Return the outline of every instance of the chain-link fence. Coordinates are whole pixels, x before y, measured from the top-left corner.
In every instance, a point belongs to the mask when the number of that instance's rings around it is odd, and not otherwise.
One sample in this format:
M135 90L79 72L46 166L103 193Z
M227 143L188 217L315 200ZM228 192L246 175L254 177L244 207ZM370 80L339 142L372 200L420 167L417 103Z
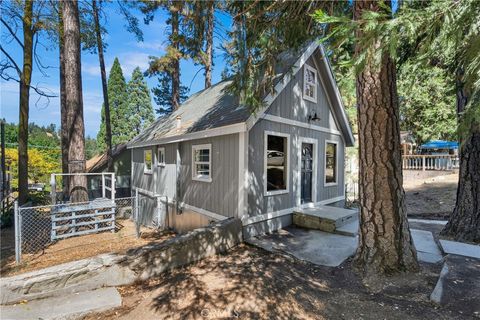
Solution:
M113 201L109 199L103 199L82 203L68 203L40 206L15 206L15 240L16 262L19 263L23 257L29 257L42 255L47 251L52 252L75 250L89 250L94 253L103 252L109 252L109 249L121 248L126 238L136 239L139 234L138 216L135 209L135 197L128 197L124 198L117 198Z

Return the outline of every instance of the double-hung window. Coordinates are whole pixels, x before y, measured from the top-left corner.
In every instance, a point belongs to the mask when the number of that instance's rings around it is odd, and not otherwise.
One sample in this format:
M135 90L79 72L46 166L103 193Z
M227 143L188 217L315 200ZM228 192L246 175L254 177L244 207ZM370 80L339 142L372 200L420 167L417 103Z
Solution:
M163 147L159 147L157 151L157 165L160 166L165 166L165 148Z
M153 154L151 149L147 149L149 150L144 150L144 173L149 174L153 173L152 172L153 160Z
M317 73L316 69L313 68L308 65L304 64L304 82L303 95L304 99L317 103L317 84L318 80Z
M332 185L337 185L337 168L338 164L337 157L337 143L332 141L326 141L325 146L325 186Z
M208 182L212 182L211 173L211 144L207 144L203 145L192 145L192 180Z
M264 180L265 188L264 186L265 195L269 196L271 195L280 194L288 192L288 172L289 160L288 162L289 154L289 135L280 133L266 132L265 135L265 173Z

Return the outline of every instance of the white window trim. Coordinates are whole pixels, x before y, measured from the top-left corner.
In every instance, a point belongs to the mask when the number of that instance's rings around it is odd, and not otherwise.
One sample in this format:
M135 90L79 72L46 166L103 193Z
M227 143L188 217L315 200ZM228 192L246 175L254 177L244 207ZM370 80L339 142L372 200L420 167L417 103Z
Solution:
M157 150L157 166L165 167L166 163L165 161L166 161L165 147L158 147ZM163 154L163 162L160 162L160 158L159 156L160 150Z
M307 64L304 65L303 85L303 99L308 100L312 102L317 103L318 85L318 73L316 69ZM312 71L315 75L315 83L310 83L312 82L307 83L306 78L306 74L307 70ZM314 86L314 97L311 97L306 94L306 84L310 84Z
M154 153L152 149L147 149L143 150L143 158L144 170L144 174L151 174L153 173L154 159ZM146 160L146 154L149 150L150 151L152 155L151 158L151 169L147 169Z
M325 140L324 153L324 185L325 187L334 186L338 185L339 176L338 176L339 156L339 151L338 146L339 142L337 141L329 140ZM326 162L327 156L327 145L328 143L335 144L336 146L336 161L335 174L336 180L335 182L327 183L326 180L326 168L327 160Z
M192 180L196 181L205 182L212 182L212 164L211 166L212 158L212 151L211 144L204 144L200 145L192 145L192 161L191 166L192 176ZM209 177L207 178L200 178L195 175L196 167L196 163L201 164L208 164L209 166ZM195 159L195 151L201 149L208 149L209 151L209 160L208 162L196 162Z
M317 203L317 194L318 160L318 140L310 138L303 137L299 137L298 144L298 174L297 172L298 178L297 201L297 206L301 206L301 167L302 147L302 143L308 143L313 145L313 157L314 155L313 161L312 196L312 203ZM302 204L307 205L308 203Z
M290 185L290 135L284 133L269 131L264 131L264 149L263 153L264 157L264 171L263 176L264 192L264 196L271 196L285 194L289 193ZM287 163L286 167L287 171L286 180L286 189L284 190L267 191L267 155L268 137L269 135L283 137L287 138L287 160L286 158Z

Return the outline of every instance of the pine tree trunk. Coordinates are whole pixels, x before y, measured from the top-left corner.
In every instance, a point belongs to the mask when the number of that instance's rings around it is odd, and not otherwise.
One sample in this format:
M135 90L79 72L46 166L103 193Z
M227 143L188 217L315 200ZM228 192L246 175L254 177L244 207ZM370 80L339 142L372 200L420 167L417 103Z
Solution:
M205 88L211 87L212 71L212 66L213 44L213 40L214 18L214 1L208 1L207 19L206 40L206 50L205 73Z
M69 146L68 153L70 173L85 173L85 147L83 109L82 93L81 72L80 30L78 4L76 0L63 1L64 42L65 74L65 89L67 116L69 128ZM87 185L87 181L86 176L78 175L71 177L69 183L70 202L80 202L88 200Z
M67 121L66 99L65 92L65 69L64 52L64 35L63 31L62 2L59 2L59 60L60 94L60 103L61 125L61 139L62 161L62 173L68 173L68 142L69 144L68 129L69 127ZM62 196L65 201L69 191L69 182L68 176L62 176Z
M457 191L456 204L453 212L450 216L448 223L442 231L442 235L453 237L456 241L480 242L480 123L473 120L469 130L466 134L466 138L461 141L459 156L460 160L459 181ZM457 111L459 115L459 121L462 121L461 115L465 110L468 100L468 95L465 91L463 83L463 70L457 69Z
M406 213L404 197L400 144L399 123L399 111L396 81L396 73L394 61L387 55L383 55L380 66L376 66L370 61L356 78L359 130L359 176L360 198L360 232L359 247L356 254L355 263L365 275L387 274L402 271L412 271L418 268L416 253L410 233ZM359 18L364 10L379 11L378 2L366 1L355 1L355 17ZM357 53L362 49L357 45Z
M179 102L180 92L180 62L178 58L175 58L172 63L173 64L172 79L172 110L174 111L178 109L180 104ZM179 43L179 11L178 4L173 4L171 7L171 12L172 30L171 39L173 47L177 50L180 48Z
M103 45L103 41L101 37L100 23L99 18L97 5L96 4L96 0L92 0L92 4L95 27L96 38L98 53L101 75L102 86L104 102L105 129L105 141L107 148L107 163L108 171L112 172L113 168L112 145L111 120L110 119L110 109L108 95L107 79L106 74L104 58Z
M34 35L32 23L33 15L33 1L25 1L24 7L23 28L24 41L23 56L23 68L20 80L20 102L19 119L18 142L18 186L19 196L18 198L19 204L23 204L27 202L28 196L28 132L29 110L29 92L31 80L33 57L33 35Z

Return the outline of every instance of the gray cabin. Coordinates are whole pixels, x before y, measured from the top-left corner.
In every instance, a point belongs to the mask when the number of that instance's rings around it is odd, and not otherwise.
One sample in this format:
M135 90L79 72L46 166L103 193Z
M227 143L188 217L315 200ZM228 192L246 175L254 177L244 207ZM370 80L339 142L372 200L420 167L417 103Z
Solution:
M282 57L274 93L265 97L263 108L253 114L248 107L239 105L239 99L224 91L230 82L224 81L193 95L170 115L160 118L126 145L132 151L132 194L138 193L140 197L141 217L143 223L167 227L183 232L231 217L236 217L242 220L245 238L291 225L294 208L333 203L344 199L344 184L345 148L354 145L354 139L331 68L321 45L312 43L296 54L286 54Z

